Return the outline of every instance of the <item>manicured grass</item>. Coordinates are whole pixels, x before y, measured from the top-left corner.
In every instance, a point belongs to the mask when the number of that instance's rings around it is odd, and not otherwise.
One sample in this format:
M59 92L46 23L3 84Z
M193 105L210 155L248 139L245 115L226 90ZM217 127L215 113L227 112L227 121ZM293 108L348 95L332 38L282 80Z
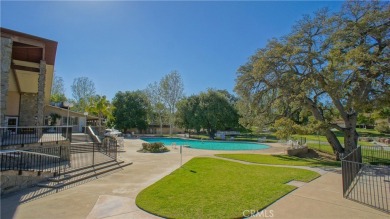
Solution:
M191 133L190 138L197 139L209 139L210 136L206 135L198 135L192 134Z
M266 164L282 165L301 166L340 166L340 162L323 160L319 159L309 158L300 158L292 156L284 155L272 155L252 154L217 154L216 156L237 160L255 163Z
M307 144L310 149L314 149L331 155L335 155L334 154L332 147L328 144L330 143L325 143L321 142L323 143L319 145L318 143L307 143Z
M264 133L260 134L242 134L237 136L227 136L226 135L225 140L230 140L230 137L234 137L234 141L239 141L258 142L259 137L260 138L266 138L264 142L265 143L276 143L278 140L275 135L274 135L271 133ZM194 139L207 139L210 137L207 135L200 135L192 134L190 137ZM215 140L222 140L221 138L215 137L214 141Z
M233 140L237 141L245 141L258 142L259 137L238 137ZM264 142L265 143L275 143L279 141L276 139L272 139L266 138Z
M390 134L381 133L373 129L366 129L358 128L356 129L360 136L364 137L368 136L369 137L390 137Z
M362 149L363 162L368 163L375 165L381 164L382 165L390 165L390 151L384 150L379 149L381 148L365 147Z
M317 145L319 140L321 144L328 144L328 142L325 136L309 135L293 135L294 138L298 139L302 137L306 138L307 141L313 141L310 143L316 143L317 143ZM375 145L372 142L358 141L358 145L366 146L370 146ZM341 144L345 143L344 142L344 137L337 137Z
M359 136L364 137L383 137L387 138L390 137L390 135L389 134L379 133L378 131L371 129L363 129L360 128L356 129L359 134ZM294 138L298 139L301 137L305 137L307 141L314 141L328 144L326 137L321 135L293 135ZM335 131L335 133L339 141L343 144L344 142L344 138L343 133L342 133L339 131ZM365 146L373 146L374 144L373 142L359 141L358 140L358 145ZM334 151L330 152L333 153L333 152ZM313 143L315 142L310 142Z
M168 218L243 218L243 211L252 209L259 210L264 208L286 194L295 189L295 186L291 186L284 184L292 180L296 180L308 182L319 176L319 174L311 171L291 168L273 167L240 164L240 163L217 159L209 158L194 158L188 162L183 166L154 184L145 189L137 195L136 202L137 206L153 214Z

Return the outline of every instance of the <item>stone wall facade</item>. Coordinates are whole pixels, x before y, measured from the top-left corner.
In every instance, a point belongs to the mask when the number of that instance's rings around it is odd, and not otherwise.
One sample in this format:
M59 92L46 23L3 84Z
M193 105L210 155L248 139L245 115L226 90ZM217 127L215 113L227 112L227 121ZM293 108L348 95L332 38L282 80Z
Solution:
M53 177L53 173L49 172L24 171L10 170L8 171L3 171L0 176L1 186L1 194L6 194L8 193L17 191L35 185L40 182L47 180L47 178Z
M38 94L28 93L22 93L20 103L19 122L18 126L42 126L44 123L44 105L45 91L46 69L46 62L41 60L40 65L40 70L38 80ZM1 61L0 86L1 84L0 103L0 126L6 126L5 116L7 108L7 99L9 87L9 76L12 72L11 68L12 56L12 49L13 41L9 38L1 37L1 51L0 55Z
M4 127L6 125L5 122L5 116L7 105L7 101L9 82L8 83L9 77L11 70L12 46L13 44L12 40L8 38L2 37L1 38L1 54L0 52L1 65L0 82L1 86L0 101L0 126Z
M30 171L8 170L6 171L2 171L0 175L0 180L1 194L4 194L17 191L22 189L36 185L36 184L46 180L47 178L55 176L53 172ZM59 148L61 145L61 159L64 161L70 161L70 141L60 141L57 145L53 145L53 142L45 142L41 144L29 144L25 146L16 145L10 146L6 148L1 149L7 150L11 149L16 150L24 150L44 148L48 148L52 147ZM58 152L57 154L51 154L58 156Z
M44 125L44 106L45 90L46 70L46 62L42 60L40 63L40 69L38 81L38 87L37 106L37 126L41 126Z
M298 156L303 155L308 153L308 147L306 146L302 146L304 147L296 148L291 148L287 149L287 154L291 156Z
M20 126L33 126L37 125L37 119L38 119L37 115L38 105L37 98L37 94L29 93L24 93L21 95L20 104L19 125Z

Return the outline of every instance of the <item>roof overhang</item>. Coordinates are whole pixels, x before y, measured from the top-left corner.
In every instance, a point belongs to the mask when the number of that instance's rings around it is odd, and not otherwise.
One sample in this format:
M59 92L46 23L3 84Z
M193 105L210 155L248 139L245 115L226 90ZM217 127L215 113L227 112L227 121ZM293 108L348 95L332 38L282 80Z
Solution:
M20 60L30 62L38 63L42 60L46 61L46 64L51 65L55 65L56 52L58 43L55 41L43 38L12 30L0 27L1 33L1 37L11 38L13 42L12 55L12 59Z
M45 95L44 99L46 104L49 104L54 73L54 67L57 47L58 43L52 40L47 39L31 35L0 27L1 33L1 37L12 39L12 63L11 67L12 71L9 77L9 91L17 91L20 93L38 93L38 81L41 63L41 61L45 61L46 66L45 83Z
M67 116L68 114L68 109L63 108L55 106L50 105L46 105L44 111L45 111L45 115L48 115L52 113L55 113L62 116ZM82 113L77 112L69 110L69 116L74 117L84 117L86 116ZM94 116L88 115L87 118L87 120L98 120L99 118Z

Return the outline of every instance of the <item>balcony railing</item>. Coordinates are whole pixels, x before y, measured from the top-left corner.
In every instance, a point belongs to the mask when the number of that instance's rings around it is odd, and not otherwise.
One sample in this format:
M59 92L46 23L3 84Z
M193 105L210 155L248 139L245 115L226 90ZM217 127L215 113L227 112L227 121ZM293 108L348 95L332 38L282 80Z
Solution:
M0 127L0 136L1 140L0 142L0 146L21 145L23 146L27 144L41 143L48 142L56 142L68 140L71 141L72 131L72 126L35 126L33 127Z

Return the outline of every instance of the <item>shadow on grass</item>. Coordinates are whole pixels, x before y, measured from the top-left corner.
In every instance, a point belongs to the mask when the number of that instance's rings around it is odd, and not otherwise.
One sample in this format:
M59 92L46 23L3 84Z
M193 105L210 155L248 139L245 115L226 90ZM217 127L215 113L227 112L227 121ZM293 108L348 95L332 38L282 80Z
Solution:
M188 169L183 166L181 166L181 169L183 169L192 173L198 173L194 170Z
M296 162L302 162L302 161L313 164L313 165L332 166L339 166L341 165L340 162L334 161L323 160L319 158L308 158L291 156L283 155L271 155L272 157L276 157L281 160L285 161Z

